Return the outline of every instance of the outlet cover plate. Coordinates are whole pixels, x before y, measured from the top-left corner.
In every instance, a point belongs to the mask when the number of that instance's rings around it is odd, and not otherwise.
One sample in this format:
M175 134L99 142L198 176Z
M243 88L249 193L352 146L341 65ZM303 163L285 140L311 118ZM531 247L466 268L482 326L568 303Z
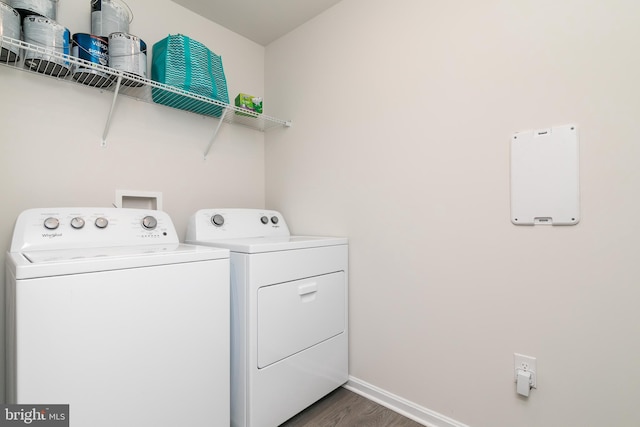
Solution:
M531 388L537 388L537 361L535 357L528 356L517 353L514 353L514 381L517 382L517 374L518 370L526 371L531 373Z

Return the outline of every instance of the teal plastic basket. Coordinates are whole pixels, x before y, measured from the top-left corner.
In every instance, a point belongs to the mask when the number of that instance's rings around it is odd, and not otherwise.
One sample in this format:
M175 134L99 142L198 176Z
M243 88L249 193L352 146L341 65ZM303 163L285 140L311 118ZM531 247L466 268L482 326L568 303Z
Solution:
M186 36L178 34L179 35L170 35L154 44L152 52L152 80L208 98L228 104L229 100L226 81L221 58L201 43ZM163 89L152 87L152 98L154 102L172 107L210 116L221 117L223 107L171 92Z

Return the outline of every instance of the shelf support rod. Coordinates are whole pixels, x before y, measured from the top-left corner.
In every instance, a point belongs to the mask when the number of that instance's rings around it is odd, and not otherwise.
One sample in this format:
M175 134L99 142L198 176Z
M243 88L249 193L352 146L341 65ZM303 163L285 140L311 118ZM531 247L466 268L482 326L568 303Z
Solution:
M117 84L115 89L113 98L109 113L107 119L104 130L101 143L101 147L106 147L106 141L110 127L113 113L121 84L122 79L122 75L119 73L117 80Z
M227 115L228 108L223 108L223 111L220 118L218 123L210 140L204 154L204 158L206 161L209 152L215 140L219 130L224 120L226 113Z

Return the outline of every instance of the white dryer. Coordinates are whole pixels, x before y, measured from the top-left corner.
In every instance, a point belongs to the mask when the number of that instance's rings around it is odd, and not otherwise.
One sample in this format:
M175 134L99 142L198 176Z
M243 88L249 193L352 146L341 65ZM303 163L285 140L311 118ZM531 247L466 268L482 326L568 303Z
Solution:
M230 388L229 383L229 250L180 244L170 217L165 212L133 209L97 208L49 208L27 210L18 217L7 262L6 286L7 330L7 368L6 389L8 403L29 404L70 404L70 427L157 427L229 425Z
M189 221L186 242L228 248L231 252L231 382L231 425L237 427L275 427L346 382L348 378L348 241L342 237L291 236L284 218L277 211L244 209L204 209L195 213Z

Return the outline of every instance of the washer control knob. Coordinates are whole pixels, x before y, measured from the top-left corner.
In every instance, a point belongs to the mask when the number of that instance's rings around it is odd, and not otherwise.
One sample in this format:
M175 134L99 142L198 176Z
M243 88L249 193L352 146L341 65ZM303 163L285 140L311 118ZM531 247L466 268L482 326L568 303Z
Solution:
M84 227L85 223L84 219L80 217L74 217L70 222L71 227L75 229L80 229Z
M266 216L262 216L261 219L261 223L266 225L267 223L268 225L269 220L270 219Z
M277 216L273 216L271 217L271 221L273 224L277 224L279 220Z
M223 216L219 214L216 214L212 216L211 220L213 224L217 227L219 227L223 225L224 223L224 218Z
M155 229L157 225L157 221L155 217L151 216L145 216L142 220L142 225L145 229L149 230L153 230Z
M95 226L101 229L102 229L106 228L108 225L108 221L106 218L102 217L98 217L95 221Z
M53 217L49 217L44 220L44 226L46 229L53 230L58 228L59 224L59 220Z

